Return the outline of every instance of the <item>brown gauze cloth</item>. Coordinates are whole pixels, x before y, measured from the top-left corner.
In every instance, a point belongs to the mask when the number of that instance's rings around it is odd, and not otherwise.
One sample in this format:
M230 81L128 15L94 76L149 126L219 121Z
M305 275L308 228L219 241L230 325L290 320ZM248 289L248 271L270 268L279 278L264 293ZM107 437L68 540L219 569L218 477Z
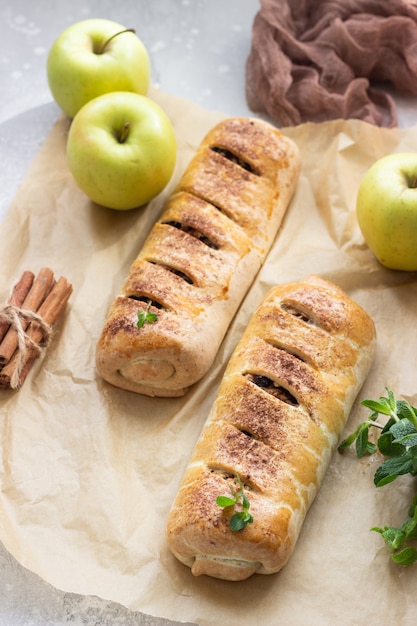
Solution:
M291 126L308 121L318 122L338 118L358 118L378 126L393 127L397 125L396 105L393 98L383 87L402 95L417 95L417 0L260 0L260 8L253 22L252 45L246 66L246 95L248 104L252 111L269 116L281 126Z

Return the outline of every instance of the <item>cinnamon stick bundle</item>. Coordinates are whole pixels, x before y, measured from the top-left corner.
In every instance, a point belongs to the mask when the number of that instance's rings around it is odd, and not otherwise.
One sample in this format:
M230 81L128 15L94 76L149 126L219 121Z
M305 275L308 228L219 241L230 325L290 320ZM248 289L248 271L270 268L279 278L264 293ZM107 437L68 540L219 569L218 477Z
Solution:
M23 383L42 350L46 348L51 338L54 325L62 312L72 292L72 285L63 277L56 281L51 268L42 268L36 278L32 272L24 272L13 290L8 302L0 310L0 388L19 389Z

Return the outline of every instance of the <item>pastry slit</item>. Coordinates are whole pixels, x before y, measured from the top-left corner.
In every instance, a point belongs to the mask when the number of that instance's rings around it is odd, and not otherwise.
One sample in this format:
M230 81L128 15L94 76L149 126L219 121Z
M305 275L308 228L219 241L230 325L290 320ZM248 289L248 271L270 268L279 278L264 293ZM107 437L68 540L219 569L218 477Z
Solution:
M255 434L245 428L239 426L235 424L234 427L241 433L249 438L254 439L258 441L261 441Z
M187 283L193 286L194 282L194 281L191 277L181 270L157 261L154 261L147 259L148 262L155 265L158 265L163 268L182 279L183 280Z
M260 174L252 164L238 156L234 152L229 149L218 146L211 146L210 149L230 161L234 163L243 169L251 173L256 176L260 176Z
M247 427L241 427L237 424L232 424L237 431L246 437L250 440L254 440L259 444L271 450L275 453L278 451L278 448L270 444L270 443L254 433L248 430Z
M144 294L139 295L137 294L130 294L126 296L126 297L132 300L135 300L140 302L144 302L158 309L166 309L166 307L160 302L155 300Z
M304 363L311 365L305 356L301 354L294 350L289 349L285 344L280 344L276 342L269 340L265 340L265 343L269 345L273 348L280 351L285 352L295 358Z
M252 483L248 482L246 477L233 470L229 467L225 467L220 465L211 465L207 465L207 470L211 473L221 475L227 486L230 481L235 482L235 487L237 490L238 486L236 478L238 474L242 482L243 489L250 491L259 492L259 489ZM227 495L219 493L218 495Z
M249 382L257 386L274 397L292 406L298 406L299 402L288 389L280 385L278 385L270 378L266 376L248 372L247 371L244 375Z
M219 248L209 237L202 232L196 229L181 222L177 221L168 221L164 222L161 222L161 224L167 225L182 231L192 236L210 248L218 250Z
M199 194L186 188L180 188L180 190L187 192L189 195L201 200L210 205L221 213L233 223L240 227L240 226L234 217L223 207L217 204L209 197L207 197L203 194Z
M317 326L321 326L311 312L308 311L303 308L296 306L295 304L283 301L280 305L282 310L308 324L311 324Z

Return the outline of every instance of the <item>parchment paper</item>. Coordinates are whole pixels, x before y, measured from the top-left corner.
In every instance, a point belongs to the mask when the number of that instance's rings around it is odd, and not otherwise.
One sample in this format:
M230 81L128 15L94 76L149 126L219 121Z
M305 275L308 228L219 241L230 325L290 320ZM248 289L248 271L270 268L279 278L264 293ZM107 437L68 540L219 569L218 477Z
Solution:
M211 406L227 360L257 303L270 286L316 273L339 284L374 317L379 336L376 361L352 411L347 431L368 416L359 400L381 396L387 384L398 395L416 403L415 342L417 287L415 273L392 272L381 267L364 243L355 219L355 196L362 175L375 159L393 151L417 151L417 129L380 129L357 120L311 123L285 130L299 145L304 163L296 194L270 255L238 313L208 375L182 399L152 399L111 387L97 376L94 364L95 345L109 306L171 189L207 130L224 116L153 89L151 93L171 117L178 136L179 154L173 181L161 196L145 208L123 213L104 209L89 202L73 181L66 164L65 147L69 121L60 117L34 161L1 226L1 262L0 293L4 302L10 287L25 268L36 272L45 264L74 284L74 292L48 352L37 364L19 392L1 391L0 400L1 458L0 539L17 560L60 590L103 597L155 616L207 625L283 624L287 626L349 624L415 624L415 568L402 569L390 563L382 538L369 530L373 526L404 522L416 481L406 476L377 491L372 482L376 459L357 460L353 451L333 458L321 490L306 519L296 550L287 566L276 576L255 576L241 584L195 577L168 552L164 536L166 517L193 446Z

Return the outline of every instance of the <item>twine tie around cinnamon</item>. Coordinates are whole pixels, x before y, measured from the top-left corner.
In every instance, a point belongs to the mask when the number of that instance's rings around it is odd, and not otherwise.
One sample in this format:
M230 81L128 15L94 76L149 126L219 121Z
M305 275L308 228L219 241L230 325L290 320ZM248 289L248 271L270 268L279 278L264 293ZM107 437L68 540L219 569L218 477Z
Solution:
M18 387L22 368L26 360L28 350L31 349L39 353L48 346L53 332L51 326L44 321L40 315L33 311L23 309L13 305L7 304L0 308L0 318L6 321L16 332L18 345L18 354L16 368L11 378L10 385L14 389ZM40 327L43 333L43 339L40 344L32 340L24 329L22 324L22 320L29 322L36 322Z

